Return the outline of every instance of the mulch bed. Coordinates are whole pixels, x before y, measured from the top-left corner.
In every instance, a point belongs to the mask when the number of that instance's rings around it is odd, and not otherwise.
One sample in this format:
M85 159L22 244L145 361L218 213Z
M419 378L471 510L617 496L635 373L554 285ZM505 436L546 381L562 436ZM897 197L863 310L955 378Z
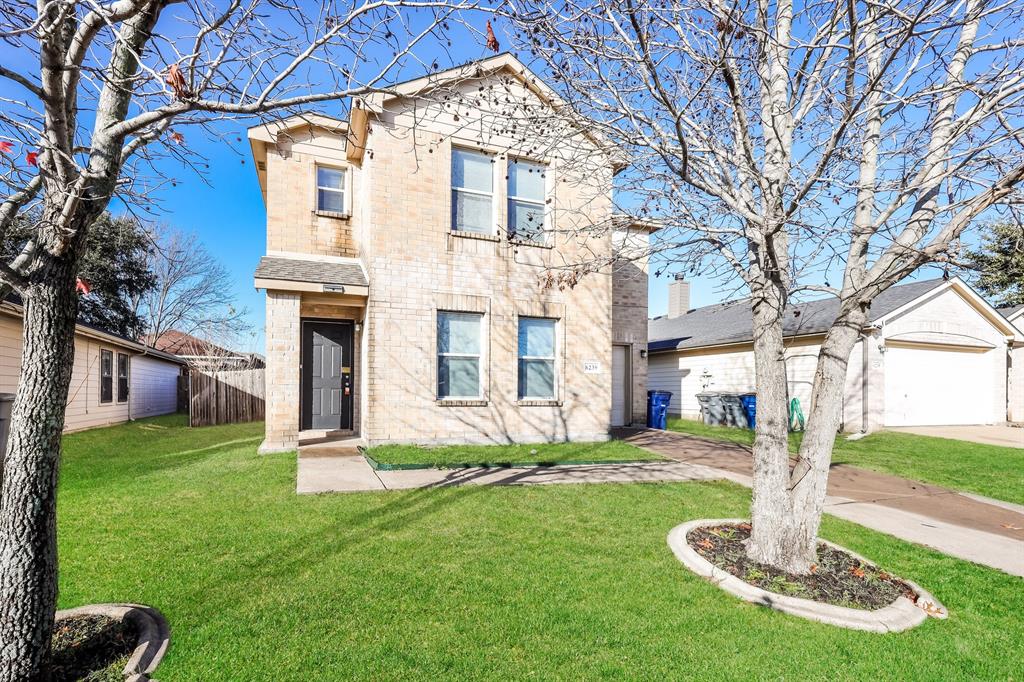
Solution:
M746 541L750 538L751 527L749 523L693 529L687 535L687 542L696 552L719 568L727 571L747 583L771 592L839 606L869 610L874 610L888 606L901 596L906 596L913 602L917 596L914 589L904 582L873 565L865 563L841 550L819 543L817 554L818 560L809 575L795 575L749 560L746 555Z
M88 615L64 619L55 624L52 640L52 653L46 679L50 682L124 682L123 669L137 644L138 634L132 625L104 616Z

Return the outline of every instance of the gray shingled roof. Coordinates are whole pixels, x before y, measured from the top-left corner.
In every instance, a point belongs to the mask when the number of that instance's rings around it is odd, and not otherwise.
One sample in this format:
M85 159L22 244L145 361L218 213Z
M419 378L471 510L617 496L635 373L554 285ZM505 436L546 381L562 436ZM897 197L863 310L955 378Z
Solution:
M749 298L694 309L679 318L660 317L649 320L649 337L648 348L651 352L678 349L691 349L724 344L752 341L753 337ZM785 336L792 336L825 332L835 319L839 308L838 298L829 298L797 304L787 308L783 323ZM870 320L874 321L945 283L942 278L893 286L875 298L870 311Z
M297 281L325 284L356 286L369 286L366 277L360 265L355 263L344 263L266 256L261 258L255 272L255 278Z
M1017 304L1019 305L1009 306L998 308L998 312L1008 319L1013 315L1024 308L1024 304Z

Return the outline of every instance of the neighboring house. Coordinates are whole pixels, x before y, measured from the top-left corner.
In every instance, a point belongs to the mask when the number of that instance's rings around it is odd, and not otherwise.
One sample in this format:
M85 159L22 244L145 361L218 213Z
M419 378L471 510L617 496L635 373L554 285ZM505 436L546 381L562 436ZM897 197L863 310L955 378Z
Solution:
M577 145L592 145L596 169L586 175L561 164L561 149L525 150L512 133L488 124L489 109L452 111L433 92L442 87L470 94L493 90L525 107L550 107L558 97L514 57L502 55L398 85L353 105L348 122L311 113L251 129L249 136L267 212L267 254L255 270L255 286L266 291L267 402L265 451L293 449L302 433L357 434L368 442L510 442L606 439L610 425L643 419L645 395L646 291L646 262L613 267L611 181L616 165L581 133ZM606 264L571 285L544 285L545 274L584 260ZM620 225L618 244L647 239L648 227ZM604 223L609 229L569 235L575 227ZM613 271L629 278L613 285ZM484 127L494 134L481 141Z
M181 331L171 329L155 338L145 337L141 340L147 345L180 358L190 366L202 369L221 370L244 369L259 369L264 367L264 359L259 354L238 352L227 349L211 342Z
M843 428L847 431L870 431L889 426L976 424L1004 423L1007 419L1007 348L1024 339L992 306L957 277L948 281L940 279L895 285L877 297L870 308L870 322L851 354L845 390ZM650 354L648 388L673 391L670 413L695 418L700 414L697 394L703 391L745 392L754 390L754 367L749 300L740 300L689 310L688 283L678 280L670 284L669 315L650 320L648 346ZM784 320L789 394L799 399L807 413L820 344L839 307L835 298L808 302L788 308Z
M1009 351L1009 363L1007 383L1008 399L1008 412L1007 419L1012 423L1024 424L1024 342L1019 342ZM1024 335L1024 303L1015 306L1000 308L999 312Z
M176 412L178 379L184 363L176 357L126 338L111 334L85 324L77 324L76 328L73 372L65 415L65 432L124 422L133 419ZM9 300L0 304L0 393L16 393L20 371L22 344L22 306Z

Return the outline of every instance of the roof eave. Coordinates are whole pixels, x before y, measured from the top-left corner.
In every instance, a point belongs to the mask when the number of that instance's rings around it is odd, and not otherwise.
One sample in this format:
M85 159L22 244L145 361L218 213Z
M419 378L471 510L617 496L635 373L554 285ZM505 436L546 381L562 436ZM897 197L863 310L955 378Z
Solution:
M78 323L75 323L75 334L102 341L124 348L135 351L141 355L153 355L161 359L180 364L186 363L176 356L132 340ZM23 306L6 301L0 304L0 311L20 318L24 316Z

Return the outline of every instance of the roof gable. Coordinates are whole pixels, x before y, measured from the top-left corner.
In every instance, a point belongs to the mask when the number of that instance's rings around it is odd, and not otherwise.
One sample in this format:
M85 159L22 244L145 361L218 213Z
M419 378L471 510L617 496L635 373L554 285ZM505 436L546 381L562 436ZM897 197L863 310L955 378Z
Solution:
M363 98L363 102L372 110L380 112L387 103L399 98L423 96L438 88L465 80L478 79L504 72L509 73L535 94L551 106L561 107L564 103L556 92L512 54L506 52L487 58L470 62L441 71L399 83L385 90L373 93Z
M983 318L1002 334L1008 337L1020 337L1020 331L983 297L959 277L955 277L947 281L942 281L942 285L926 293L929 298L936 297L945 291L951 291L956 293L973 308ZM921 303L919 297L909 301L877 318L872 318L872 322L883 323L898 317Z
M555 111L565 108L565 102L558 93L511 53L504 53L475 61L406 81L370 94L356 101L350 111L350 137L360 132L365 125L355 119L367 110L378 117L386 118L402 111L402 107L396 107L395 103L427 96L430 92L447 87L461 88L473 81L478 81L500 75L508 75L514 79L541 104ZM620 148L606 140L594 127L570 119L568 122L574 132L592 143L598 152L607 155L610 168L619 173L628 163L628 158Z

